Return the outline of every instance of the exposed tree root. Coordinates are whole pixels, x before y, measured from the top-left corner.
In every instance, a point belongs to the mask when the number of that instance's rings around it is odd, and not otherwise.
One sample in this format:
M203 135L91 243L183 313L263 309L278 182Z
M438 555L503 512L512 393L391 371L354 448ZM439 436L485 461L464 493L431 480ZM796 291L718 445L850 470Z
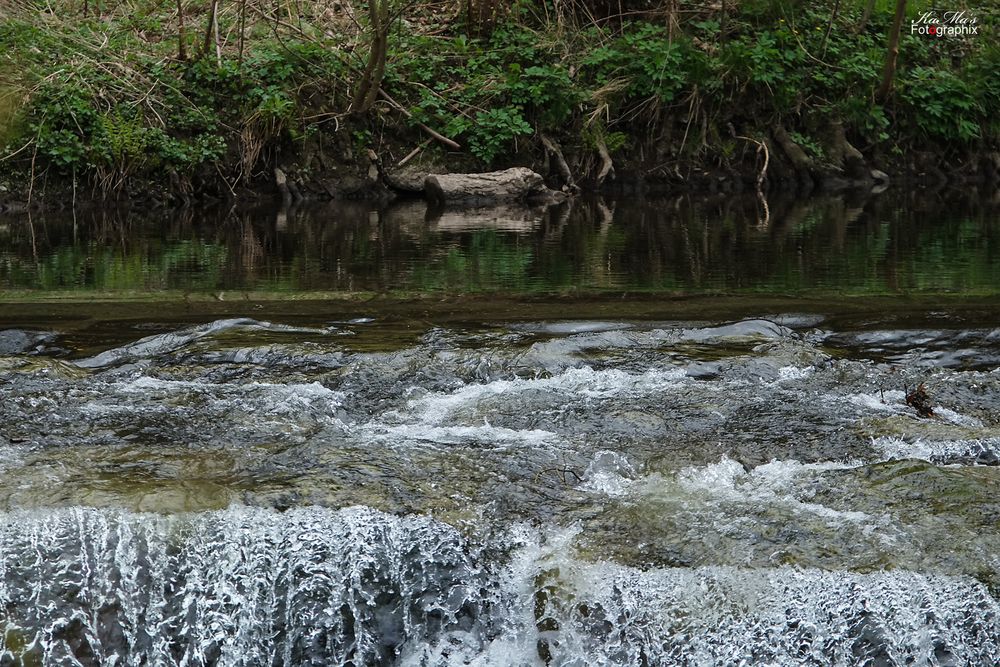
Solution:
M615 176L613 162L606 145L602 136L597 135L595 139L596 146L602 162L602 165L598 173L596 181L596 187L600 187L609 175L613 179Z
M569 190L573 192L578 192L579 188L574 179L571 171L565 159L561 149L558 143L544 134L539 134L540 138L546 150L555 161L561 177L564 183Z

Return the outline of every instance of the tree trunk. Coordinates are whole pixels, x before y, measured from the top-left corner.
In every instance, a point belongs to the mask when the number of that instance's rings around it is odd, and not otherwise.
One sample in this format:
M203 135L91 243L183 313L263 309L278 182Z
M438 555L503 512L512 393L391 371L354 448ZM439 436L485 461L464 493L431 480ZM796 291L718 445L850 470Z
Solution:
M862 16L854 31L855 34L859 34L865 30L874 10L875 0L867 0Z
M792 165L795 171L801 189L807 192L812 190L816 186L813 177L815 166L812 160L799 145L795 143L781 124L773 126L772 133L776 142L785 156Z
M905 18L906 0L897 0L893 23L890 29L888 51L883 71L882 81L876 94L876 100L883 104L887 101L892 90L898 56L900 33L903 20Z
M775 125L773 128L773 134L776 141L797 172L803 172L807 174L812 171L813 167L812 161L802 148L793 141L782 125Z
M184 20L182 0L177 0L178 22L178 60L182 61L186 60L185 39Z
M728 39L726 37L728 29L728 15L727 0L721 0L720 4L721 8L720 15L720 19L719 42L724 45Z
M503 6L499 0L465 0L464 9L466 20L466 33L472 37L489 37L493 32Z
M871 179L870 171L864 159L863 154L848 141L842 122L837 119L829 123L826 139L826 154L830 163L842 170L844 175L852 181L866 181Z
M389 0L369 0L369 16L371 25L372 39L371 46L366 63L352 101L351 111L355 113L363 113L368 111L374 104L378 97L385 69L388 43L389 21Z
M558 143L544 134L540 134L540 138L547 152L552 156L555 161L563 182L569 190L578 192L579 190L575 182L575 180Z
M212 44L213 30L214 32L218 8L218 0L212 0L210 7L202 48L199 57L203 57L208 54Z
M289 187L287 176L281 168L276 166L273 171L275 179L275 183L282 197L283 206L287 208L293 201L292 193Z
M247 0L241 0L239 14L239 27L238 50L238 64L242 67L244 53L245 41L246 19L246 6Z
M527 201L531 199L565 199L562 193L551 191L545 186L543 177L528 168L518 167L496 172L464 174L447 174L427 175L424 184L424 190L430 202L437 205L452 204L472 205L499 202Z
M834 24L838 16L841 4L841 0L835 0L834 6L831 12L831 15L822 41L820 58L825 57L828 41Z

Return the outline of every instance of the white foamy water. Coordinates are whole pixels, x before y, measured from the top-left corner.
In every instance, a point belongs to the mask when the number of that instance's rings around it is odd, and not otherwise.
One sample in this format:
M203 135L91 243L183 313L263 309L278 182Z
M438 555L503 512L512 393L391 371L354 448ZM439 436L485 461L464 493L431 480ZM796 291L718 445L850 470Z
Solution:
M768 508L776 508L799 515L809 515L835 523L846 522L863 526L871 523L870 533L881 520L864 512L839 510L811 501L816 489L808 482L823 472L852 469L864 464L860 461L804 463L795 460L783 461L775 460L748 470L739 462L724 456L718 463L685 467L672 474L654 474L637 478L635 471L621 455L610 452L601 452L590 465L579 488L611 497L640 502L645 498L681 503L686 510L700 509L715 515L715 505L720 502L745 508L744 512L733 514L734 507L729 507L726 514L731 519L742 519Z
M783 567L759 569L721 567L637 569L612 563L581 561L572 548L575 530L540 530L522 525L479 542L470 542L455 529L426 517L396 517L361 507L343 509L299 508L282 513L242 507L196 515L165 516L82 509L6 513L0 526L0 599L7 629L0 638L0 661L20 655L48 664L269 665L273 664L540 665L546 657L552 665L839 665L985 665L1000 652L1000 607L980 583L967 578L901 571L862 573Z
M871 411L896 414L907 412L908 407L905 403L905 392L898 390L890 390L879 393L862 393L850 394L845 397L848 402L867 411Z
M583 481L576 487L580 490L603 494L612 497L624 497L632 490L636 481L637 473L635 469L626 457L616 452L604 450L596 453L583 475Z
M862 408L863 412L870 412L908 415L918 419L916 411L905 403L906 393L897 389L878 393L860 393L850 394L845 397L848 402L855 406ZM944 406L937 405L933 407L934 416L927 418L948 424L973 428L983 428L984 424L977 418L962 414Z
M578 665L979 667L996 663L999 611L994 596L998 573L994 469L957 470L999 450L992 407L1000 387L992 372L940 369L926 378L875 360L836 355L772 321L752 320L708 327L579 323L508 332L433 329L411 347L375 352L361 340L357 352L324 329L295 329L248 320L224 320L136 341L57 372L53 365L2 375L0 466L8 476L7 507L49 508L0 514L0 666L15 660L53 665ZM919 419L897 387L926 380L940 406L934 419ZM216 509L231 501L289 509L246 508L168 515L68 506ZM929 465L872 465L911 456L950 466L943 474ZM345 503L375 504L399 515L364 507L323 509Z
M814 372L814 368L811 367L801 368L794 366L786 366L779 368L777 382L781 382L805 379Z
M687 376L683 369L663 371L652 370L642 374L633 374L616 369L597 370L588 367L570 369L549 377L495 381L483 384L468 384L450 393L432 393L411 401L408 410L424 423L435 424L446 420L459 410L470 407L485 406L493 410L503 404L505 397L523 395L529 392L549 393L561 396L583 398L606 398L627 395L639 395L679 388Z
M297 430L319 424L344 426L334 415L343 402L344 394L330 389L317 382L305 383L214 383L202 381L168 380L146 376L141 376L132 380L109 383L102 392L80 406L81 413L89 417L135 418L145 415L157 415L167 418L184 418L196 409L202 415L214 413L218 419L232 422L232 429L270 431Z
M677 472L676 480L685 491L755 507L782 507L793 512L807 514L837 522L849 522L858 524L875 523L875 518L863 512L837 510L809 500L814 490L804 483L810 475L833 470L840 470L857 467L861 462L841 462L803 463L796 461L775 461L755 467L748 471L740 463L724 457L719 463L706 466L689 467Z
M974 459L981 454L990 453L1000 456L1000 438L991 438L960 440L926 440L922 438L907 439L887 436L872 439L872 447L888 460L897 460L913 458L934 462L946 462L958 459L970 458Z
M557 582L564 596L548 599L543 616L559 629L546 642L556 665L583 665L589 660L602 664L821 666L896 665L988 665L1000 652L999 607L981 584L972 580L901 572L864 574L783 568L756 570L719 567L641 570L603 563L589 564L578 563L560 567Z
M981 420L974 417L962 414L943 406L937 406L933 408L935 416L945 422L955 425L973 428L983 428L984 425Z
M480 573L455 530L424 517L397 518L361 507L334 511L315 508L294 509L284 513L235 507L226 511L186 516L166 516L80 509L5 514L0 536L0 603L7 611L8 639L0 639L0 654L14 649L9 640L19 634L45 664L66 664L92 656L101 664L214 664L233 665L382 663L410 643L423 644L476 622L480 610Z
M542 445L555 439L556 435L552 432L538 429L520 430L498 427L487 424L480 426L432 426L420 424L385 427L375 427L367 430L375 437L383 437L394 442L424 441L445 444L456 444L473 442L488 446L503 447L510 445Z

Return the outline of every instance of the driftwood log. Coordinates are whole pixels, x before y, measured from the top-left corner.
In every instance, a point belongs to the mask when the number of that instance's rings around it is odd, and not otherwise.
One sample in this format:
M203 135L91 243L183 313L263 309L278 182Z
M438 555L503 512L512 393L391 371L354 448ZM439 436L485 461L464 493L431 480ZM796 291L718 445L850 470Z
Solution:
M440 174L428 175L424 182L424 190L429 202L433 205L478 205L509 202L556 203L564 200L566 196L562 193L547 188L541 175L527 168L517 167L501 171L482 173L458 174Z
M424 191L424 184L429 174L426 170L415 167L403 166L398 166L394 169L388 170L382 175L386 185L396 191L411 194L422 194Z

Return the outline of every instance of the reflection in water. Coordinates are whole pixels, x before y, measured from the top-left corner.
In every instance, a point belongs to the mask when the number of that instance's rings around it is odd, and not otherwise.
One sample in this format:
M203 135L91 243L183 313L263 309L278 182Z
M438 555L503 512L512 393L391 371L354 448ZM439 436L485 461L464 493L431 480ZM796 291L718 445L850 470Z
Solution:
M759 224L754 198L679 199L654 201L577 201L551 210L506 208L430 212L422 201L402 201L380 210L367 203L336 203L292 210L189 209L154 214L118 209L36 214L31 225L23 217L0 218L0 289L199 290L227 289L384 291L388 290L517 291L569 290L786 291L821 288L868 293L920 290L993 292L1000 283L1000 216L995 205L942 201L902 202L881 198L853 201L837 197L803 201L771 200L768 224Z

